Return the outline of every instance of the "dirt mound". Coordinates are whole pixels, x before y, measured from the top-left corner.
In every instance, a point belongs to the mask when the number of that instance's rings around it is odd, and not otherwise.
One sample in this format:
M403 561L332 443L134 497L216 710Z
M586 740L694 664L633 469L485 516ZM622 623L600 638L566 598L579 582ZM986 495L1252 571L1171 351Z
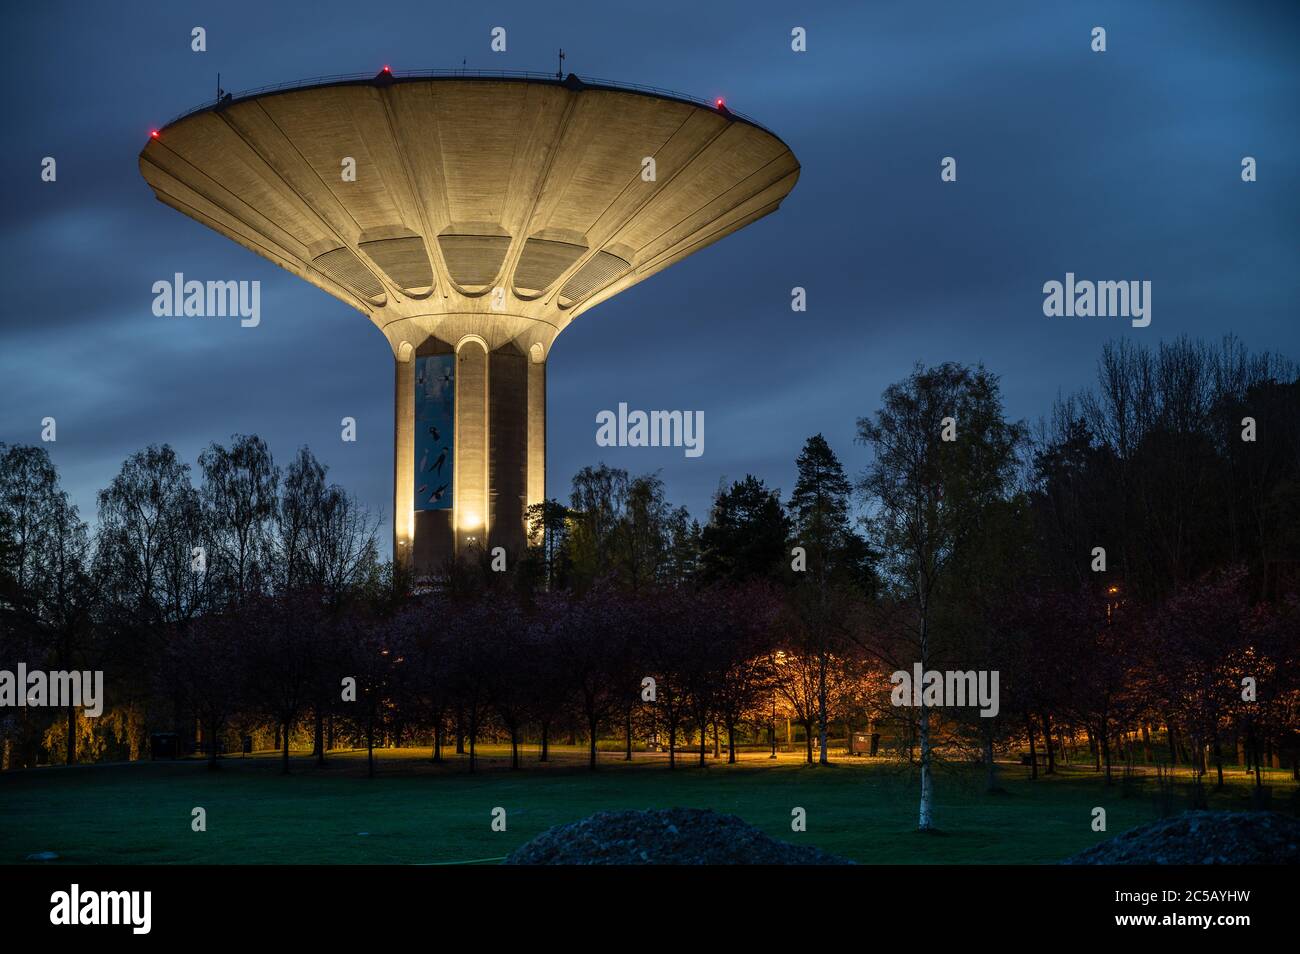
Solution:
M565 864L578 865L731 865L813 865L854 863L811 847L796 846L774 840L735 816L719 814L708 810L675 808L666 810L601 812L574 823L553 827L515 850L503 863L519 865Z
M1135 828L1069 858L1061 863L1111 865L1142 864L1200 865L1204 864L1300 864L1300 819L1274 812L1245 811L1237 812L1196 810Z

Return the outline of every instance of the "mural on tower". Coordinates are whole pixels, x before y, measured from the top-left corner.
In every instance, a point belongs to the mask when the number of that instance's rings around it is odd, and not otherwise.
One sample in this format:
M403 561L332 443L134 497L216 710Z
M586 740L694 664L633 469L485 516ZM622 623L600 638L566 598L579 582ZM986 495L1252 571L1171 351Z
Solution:
M414 414L415 422L415 465L413 510L436 510L451 509L452 501L455 354L441 354L416 357Z

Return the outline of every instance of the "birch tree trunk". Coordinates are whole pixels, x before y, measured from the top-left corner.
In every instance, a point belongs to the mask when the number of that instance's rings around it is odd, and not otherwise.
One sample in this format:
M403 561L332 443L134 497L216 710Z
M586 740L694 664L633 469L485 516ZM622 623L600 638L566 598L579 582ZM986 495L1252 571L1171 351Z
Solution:
M818 695L818 721L820 750L818 763L824 765L828 764L827 741L828 730L827 725L828 692L827 681L828 654L823 646L819 656Z
M932 831L932 795L931 758L929 728L929 709L922 703L919 724L919 741L921 753L920 761L921 775L921 791L918 824L919 831Z
M929 711L922 692L919 725L920 764L921 774L921 790L918 823L918 830L924 832L933 830L932 808L931 748L929 726ZM920 659L922 674L928 671L928 591L925 580L921 579Z

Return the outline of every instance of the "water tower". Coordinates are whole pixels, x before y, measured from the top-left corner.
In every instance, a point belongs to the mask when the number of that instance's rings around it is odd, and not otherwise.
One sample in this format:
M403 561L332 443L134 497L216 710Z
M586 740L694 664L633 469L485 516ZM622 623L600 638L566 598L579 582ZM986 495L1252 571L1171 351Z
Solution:
M798 179L799 163L780 138L724 106L653 89L532 74L487 74L456 71L395 74L386 68L378 74L258 90L195 109L152 134L140 156L140 170L159 200L297 275L365 314L386 336L395 359L394 554L424 576L470 546L502 546L517 555L526 543L525 508L545 498L546 367L553 341L571 321L607 299L776 209ZM745 283L754 276L700 273L699 282Z

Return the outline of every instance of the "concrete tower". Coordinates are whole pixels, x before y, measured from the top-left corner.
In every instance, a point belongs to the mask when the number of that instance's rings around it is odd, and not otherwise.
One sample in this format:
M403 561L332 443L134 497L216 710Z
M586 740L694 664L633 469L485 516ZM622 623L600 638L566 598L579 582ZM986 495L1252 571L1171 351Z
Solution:
M395 360L394 554L423 576L469 546L502 546L515 555L525 546L524 508L544 499L546 362L556 336L579 314L775 209L798 180L799 163L781 139L718 103L711 105L655 90L526 74L392 73L386 69L375 76L258 91L194 110L153 134L139 157L141 172L159 199L363 312L387 337ZM744 282L746 275L702 276L700 281Z

